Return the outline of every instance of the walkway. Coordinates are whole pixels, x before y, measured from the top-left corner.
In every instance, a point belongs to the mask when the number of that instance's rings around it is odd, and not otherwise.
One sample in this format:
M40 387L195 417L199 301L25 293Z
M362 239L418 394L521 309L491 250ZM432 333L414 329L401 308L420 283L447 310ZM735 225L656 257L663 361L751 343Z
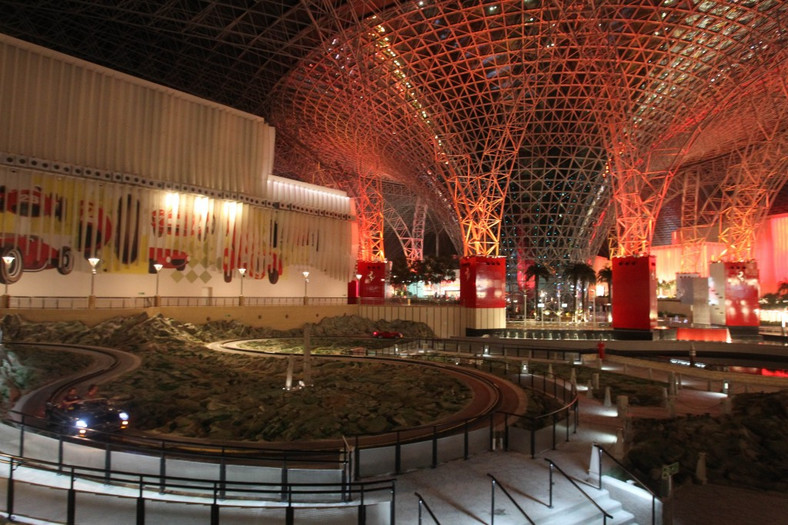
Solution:
M540 525L553 522L560 525L563 509L573 506L578 492L558 476L554 477L556 492L553 511L547 508L548 492L548 465L544 458L550 458L579 482L597 483L588 476L593 443L597 442L612 452L624 420L617 417L615 406L608 408L598 400L580 394L580 427L569 443L561 442L557 450L541 451L534 460L530 456L509 452L493 452L441 465L437 469L412 472L399 477L397 483L397 523L418 523L417 492L423 496L441 523L456 525L489 524L491 520L491 481L487 474L492 474L508 487L520 506ZM675 489L673 506L673 524L678 525L738 525L756 523L781 523L788 512L788 493L770 493L712 485L687 485ZM704 391L709 382L684 376L674 404L676 415L695 414L722 414L725 397L722 393ZM528 523L500 490L495 491L495 525ZM605 360L604 369L646 378L650 375L648 368L633 365L632 359L612 357ZM650 523L650 500L634 497L625 503L625 509L636 514L636 522L642 525ZM630 407L630 415L637 417L669 417L666 408ZM735 393L754 391L756 387L740 381L731 384ZM669 373L653 369L650 373L655 380L668 381ZM758 390L773 391L779 388L772 386L761 386ZM592 495L595 489L579 484ZM609 467L609 460L603 460L603 471ZM434 523L427 516L422 523ZM592 523L601 523L601 516Z

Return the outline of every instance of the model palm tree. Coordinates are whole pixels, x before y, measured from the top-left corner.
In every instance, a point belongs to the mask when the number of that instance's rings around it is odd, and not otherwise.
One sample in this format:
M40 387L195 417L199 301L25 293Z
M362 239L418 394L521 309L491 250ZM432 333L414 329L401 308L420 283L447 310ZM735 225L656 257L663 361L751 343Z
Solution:
M526 280L533 278L535 283L534 312L538 312L539 292L539 278L544 279L546 283L553 275L552 271L546 266L539 264L533 264L528 267L525 273Z

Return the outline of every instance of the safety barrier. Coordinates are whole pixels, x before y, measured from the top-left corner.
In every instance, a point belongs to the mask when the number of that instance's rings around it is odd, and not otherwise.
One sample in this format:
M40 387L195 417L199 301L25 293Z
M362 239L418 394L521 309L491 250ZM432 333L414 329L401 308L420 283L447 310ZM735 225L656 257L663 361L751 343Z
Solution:
M103 515L108 505L116 516L112 521L121 522L120 516L134 516L137 523L145 523L146 518L154 522L173 512L193 516L195 522L207 522L211 524L274 521L294 525L297 515L300 523L323 523L331 516L341 520L362 523L395 523L395 484L393 480L344 483L318 483L221 482L205 478L144 475L137 473L60 464L0 453L0 479L5 481L5 514L10 517L19 516L45 521L62 522L65 515L67 524L107 523L107 516Z

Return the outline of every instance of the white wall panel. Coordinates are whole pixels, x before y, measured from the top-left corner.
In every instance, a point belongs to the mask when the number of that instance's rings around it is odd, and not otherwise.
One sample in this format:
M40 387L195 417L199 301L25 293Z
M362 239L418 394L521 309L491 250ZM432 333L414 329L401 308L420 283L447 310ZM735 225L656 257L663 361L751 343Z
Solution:
M192 185L220 191L230 191L248 195L265 196L267 178L273 165L275 131L260 118L125 75L5 36L0 34L0 148L1 152L72 164L89 168L137 175L147 179Z

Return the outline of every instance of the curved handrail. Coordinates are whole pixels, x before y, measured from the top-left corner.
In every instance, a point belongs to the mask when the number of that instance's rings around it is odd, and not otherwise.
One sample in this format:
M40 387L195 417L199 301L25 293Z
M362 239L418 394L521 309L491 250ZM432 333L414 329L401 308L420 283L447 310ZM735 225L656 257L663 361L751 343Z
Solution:
M553 468L557 469L572 485L580 491L582 495L592 503L603 515L603 523L606 523L607 518L613 518L613 516L609 514L590 496L567 474L553 461L548 458L543 458L550 464L549 495L549 507L552 508L552 490L553 485L552 478L552 474Z
M536 416L528 416L524 414L516 414L498 411L496 412L512 416L524 417L533 420L537 420L551 417L564 411L568 408L574 405L577 401L579 394L575 388L567 388L567 385L572 386L567 380L555 374L548 374L550 373L540 374L530 373L529 375L535 376L552 377L550 380L558 385L557 379L561 380L560 387L562 391L571 393L571 399L562 406L552 411ZM453 360L453 357L437 355L423 356L433 359L438 359L446 361ZM539 390L527 385L519 385L531 390L538 391L546 395L551 395L546 389ZM503 361L497 359L487 357L484 361L499 363ZM421 360L421 356L408 356Z
M280 482L238 481L142 474L116 470L107 471L92 467L68 465L64 468L53 462L0 453L0 465L8 465L8 489L7 512L11 514L14 504L13 483L31 483L47 487L46 478L39 475L29 481L19 471L20 466L41 473L57 474L51 487L72 492L91 492L88 488L76 489L75 480L92 483L97 487L113 486L112 496L133 499L162 499L161 495L166 494L166 501L200 502L217 506L232 506L242 502L244 506L280 508L283 504L320 507L326 505L350 507L364 505L364 496L371 494L387 494L393 504L395 479L386 479L358 482L324 483L315 482L299 483ZM69 496L69 507L73 506L76 499ZM63 474L69 477L63 483Z
M418 499L418 521L419 525L421 525L422 521L422 506L424 507L437 525L440 525L440 522L432 511L424 498L418 492L414 492Z
M488 473L487 476L492 479L492 488L491 511L491 525L494 525L495 513L495 501L494 503L495 486L498 485L504 493L531 525L535 525L535 523L527 514L522 508L514 499L510 494L503 484L500 483L493 475Z
M647 491L652 496L651 515L651 521L652 525L656 524L656 512L655 503L659 498L649 487L632 473L617 459L599 444L595 443L593 446L599 450L600 454L603 453L607 456L626 473L641 487ZM601 456L599 457L599 476L598 481L599 489L602 489L602 479Z
M115 433L92 431L97 439L90 439L56 431L46 428L46 419L36 416L14 411L8 413L19 415L18 419L12 418L0 420L0 423L19 428L22 433L32 431L60 442L74 441L82 445L111 450L150 454L156 456L169 455L175 458L187 458L216 463L231 461L237 462L246 461L257 463L267 462L306 463L311 465L341 467L347 463L349 454L347 449L338 448L334 450L287 449L258 447L253 445L229 444L217 445L203 442L156 438L125 433ZM336 458L330 457L336 454Z

